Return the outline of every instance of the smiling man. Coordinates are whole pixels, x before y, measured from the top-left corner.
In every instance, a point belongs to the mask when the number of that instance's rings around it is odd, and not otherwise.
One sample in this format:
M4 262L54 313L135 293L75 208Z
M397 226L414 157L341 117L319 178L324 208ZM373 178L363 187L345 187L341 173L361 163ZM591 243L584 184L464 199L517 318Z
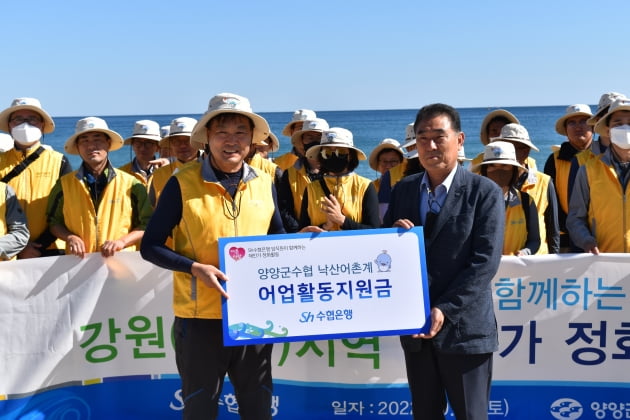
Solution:
M89 117L77 121L75 132L65 143L66 153L82 156L82 163L79 169L61 177L53 188L49 198L47 211L51 233L66 242L66 254L71 254L83 258L86 253L99 252L105 257L109 257L124 249L135 250L140 241L151 213L145 186L133 176L113 167L108 158L109 152L121 148L124 142L119 134L109 129L105 121L95 117Z
M429 333L401 337L415 418L443 420L448 398L456 418L474 420L488 418L493 353L498 347L498 336L492 298L491 282L499 267L503 242L505 213L502 191L493 181L470 172L458 164L458 152L463 146L465 137L462 131L458 112L447 104L432 104L424 107L418 112L414 125L419 160L426 171L403 178L393 189L390 203L383 221L385 227L399 227L407 229L420 225L424 227L428 280L431 310Z
M229 297L220 283L228 280L227 275L219 270L218 237L225 237L284 233L281 218L277 208L275 188L271 176L250 167L245 161L254 143L264 140L269 136L269 126L265 119L253 112L247 98L230 93L221 93L210 99L208 110L194 127L191 137L193 147L207 150L208 154L202 161L192 162L173 174L163 190L141 244L141 256L157 265L173 271L174 295L174 331L177 367L182 380L182 390L185 404L183 415L185 419L215 419L218 414L218 403L226 372L234 387L241 419L271 419L272 378L271 373L271 345L255 345L228 347L223 345L221 297ZM165 245L172 234L172 249ZM232 279L229 281L245 281L248 279Z

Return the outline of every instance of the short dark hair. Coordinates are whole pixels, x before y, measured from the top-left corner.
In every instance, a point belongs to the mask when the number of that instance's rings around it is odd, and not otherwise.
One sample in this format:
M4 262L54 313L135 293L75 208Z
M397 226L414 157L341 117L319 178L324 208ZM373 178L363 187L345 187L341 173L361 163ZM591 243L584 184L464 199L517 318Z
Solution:
M211 123L215 121L220 124L237 119L240 117L246 118L249 122L250 128L253 132L255 125L252 119L246 115L245 115L239 113L229 112L226 113L222 113L217 115L212 118L206 123L205 127L209 129L211 127Z
M458 111L448 105L440 103L433 103L435 104L430 104L423 107L418 111L414 124L414 131L415 133L420 122L426 120L442 115L446 115L450 120L452 128L457 132L461 132L461 123Z

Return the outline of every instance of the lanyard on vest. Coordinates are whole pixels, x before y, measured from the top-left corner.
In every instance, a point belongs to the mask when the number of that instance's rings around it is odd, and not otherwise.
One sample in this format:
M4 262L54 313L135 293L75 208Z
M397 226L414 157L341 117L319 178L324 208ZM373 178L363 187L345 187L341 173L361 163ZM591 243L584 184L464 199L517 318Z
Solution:
M43 146L40 146L37 150L27 157L17 165L7 174L0 180L2 182L7 183L14 178L20 174L32 163L40 157L41 153L45 150Z

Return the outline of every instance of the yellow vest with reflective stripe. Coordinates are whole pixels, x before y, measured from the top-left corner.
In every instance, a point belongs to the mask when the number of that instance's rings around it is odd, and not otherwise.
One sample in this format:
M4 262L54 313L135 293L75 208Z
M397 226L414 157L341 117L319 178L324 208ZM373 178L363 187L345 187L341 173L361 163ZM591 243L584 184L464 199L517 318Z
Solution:
M31 240L37 239L47 228L46 208L49 194L59 177L63 156L60 152L45 149L38 158L16 177L8 182L15 191L16 196L26 215ZM4 153L0 153L0 179L6 175L29 155L38 149L34 147L24 155L22 151L12 149ZM63 249L63 241L57 242Z
M275 209L272 193L272 179L267 174L258 172L256 177L240 184L234 201L219 182L205 182L201 175L202 162L194 162L173 175L178 179L182 196L182 216L180 222L173 231L173 250L200 263L213 265L219 268L218 238L254 235L266 235ZM174 292L173 303L175 316L189 318L222 319L221 304L221 295L214 288L210 288L187 273L174 272ZM249 281L253 279L230 279L234 281Z
M598 158L590 161L586 164L587 175L590 192L588 215L589 229L595 238L600 252L613 253L630 253L630 207L627 200L630 189L630 184L626 187L626 191L622 191L622 187L619 181L614 167L607 165Z
M339 177L327 176L323 177L330 191L337 199L342 207L342 212L345 216L358 223L362 223L363 200L365 193L371 182L369 179L360 176L355 173ZM324 194L320 181L310 182L306 188L308 196L308 214L312 225L318 226L326 222L326 215L320 210L322 205ZM335 226L332 230L340 230L340 226Z
M131 186L138 182L134 177L119 170L115 170L115 175L101 193L102 197L97 211L94 206L88 188L82 180L77 179L75 171L62 177L61 181L64 198L63 210L64 220L67 229L80 237L85 242L86 252L97 252L106 240L115 240L129 233L132 229L132 215ZM126 251L134 251L138 249L135 245L125 248Z

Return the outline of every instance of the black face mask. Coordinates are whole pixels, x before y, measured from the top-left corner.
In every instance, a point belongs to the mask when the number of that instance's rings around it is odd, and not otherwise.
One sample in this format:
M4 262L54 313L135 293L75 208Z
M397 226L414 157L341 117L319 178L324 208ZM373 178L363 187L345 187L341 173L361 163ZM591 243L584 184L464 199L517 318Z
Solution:
M320 143L316 142L311 142L313 143L303 144L303 146L305 153L312 147L317 145Z
M321 160L321 167L324 172L329 173L327 172L334 173L339 173L343 171L347 168L349 162L348 159L348 155L343 156L339 157L333 154L329 157Z

